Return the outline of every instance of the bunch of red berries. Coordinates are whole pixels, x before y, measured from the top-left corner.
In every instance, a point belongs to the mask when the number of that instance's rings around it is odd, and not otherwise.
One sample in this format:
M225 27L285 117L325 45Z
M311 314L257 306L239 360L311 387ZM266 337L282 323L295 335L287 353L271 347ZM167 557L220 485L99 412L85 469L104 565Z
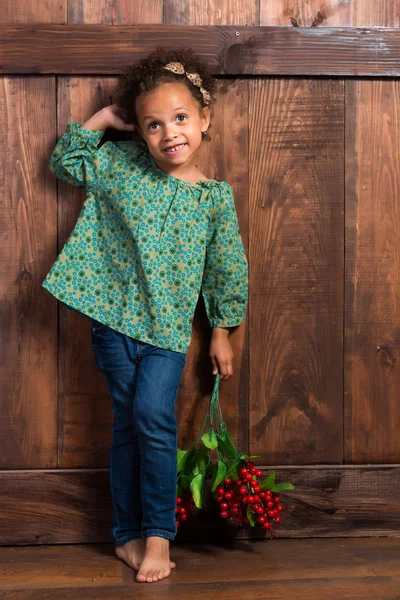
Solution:
M230 478L226 479L224 483L226 487L219 485L216 490L217 492L216 501L220 503L220 514L221 518L226 519L233 525L239 527L247 527L257 522L266 530L271 529L273 522L279 524L281 520L279 514L283 510L283 506L279 504L280 500L279 496L268 490L264 492L260 489L259 481L253 476L262 477L262 471L255 468L253 462L250 461L246 463L247 468L243 467L238 474L241 477L233 484Z
M186 490L182 496L177 496L176 501L176 507L175 511L176 515L176 526L178 531L181 521L185 521L190 517L192 512L195 505L194 499L190 491Z

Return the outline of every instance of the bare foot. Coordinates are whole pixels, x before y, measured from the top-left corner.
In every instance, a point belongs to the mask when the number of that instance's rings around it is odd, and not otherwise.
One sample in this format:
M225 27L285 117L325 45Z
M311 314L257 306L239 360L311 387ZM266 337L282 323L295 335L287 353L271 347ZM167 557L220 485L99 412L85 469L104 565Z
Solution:
M143 561L140 566L140 569L136 577L137 582L154 582L162 579L170 575L171 569L175 567L176 565L170 561L169 552L169 540L159 536L151 536L146 539L146 550Z
M145 553L146 545L146 541L142 538L138 538L130 541L123 545L116 548L115 551L117 556L125 561L130 566L137 570L139 570L142 561Z
M132 540L123 545L116 548L116 555L123 560L130 566L139 571L142 562L145 554L146 548L146 540L142 538L137 538L139 539ZM170 561L170 568L176 568L176 563Z

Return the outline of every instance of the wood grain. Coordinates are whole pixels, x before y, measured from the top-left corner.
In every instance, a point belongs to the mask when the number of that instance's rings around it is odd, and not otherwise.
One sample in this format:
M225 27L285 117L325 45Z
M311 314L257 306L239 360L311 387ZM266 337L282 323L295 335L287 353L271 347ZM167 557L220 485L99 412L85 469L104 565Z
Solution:
M264 478L271 469L276 470L276 482L291 481L296 489L279 493L284 510L281 514L282 521L275 531L276 538L347 537L399 536L400 512L398 498L400 491L400 465L361 466L320 465L288 467L274 466L262 469ZM49 471L0 471L0 545L112 542L110 527L112 507L107 469L78 469L68 470L57 469ZM207 477L204 484L208 510L196 511L181 527L175 539L181 541L222 542L226 544L235 539L269 539L269 535L259 527L237 530L220 518L218 505L210 496L211 479Z
M343 330L344 164L344 86L341 80L274 80L252 79L250 83L250 148L249 153L250 175L250 281L251 297L249 322L250 334L250 439L252 455L261 455L261 464L291 464L336 463L342 461L343 359Z
M400 282L399 203L400 191L398 147L400 136L399 106L400 102L400 85L398 81L351 81L347 82L346 105L346 313L345 412L345 461L353 463L398 462L400 455L399 433L400 423L398 404L400 380L399 364L400 356Z
M226 26L199 26L179 27L167 25L142 25L122 26L88 25L30 25L0 26L0 73L29 74L76 74L107 75L118 74L135 59L142 59L157 46L176 47L179 38L179 45L191 46L195 52L207 60L210 72L217 74L242 75L314 75L378 76L400 76L400 28L359 28L347 27L337 28L264 26L260 27ZM104 53L105 46L109 51Z
M393 600L399 596L400 538L383 539L365 539L299 540L248 541L238 540L228 545L172 542L171 557L177 564L170 576L153 585L142 585L135 580L136 572L115 556L112 545L104 544L0 548L0 562L2 569L1 597L9 599L66 598L104 598L115 600L121 598L178 598L184 600L188 598L213 600L217 597L225 600L281 598L288 597L306 600L325 600L348 599L369 600L373 598Z
M57 434L57 333L56 306L49 297L42 294L40 285L56 256L57 229L56 224L55 182L46 168L46 158L51 150L51 134L55 124L55 82L52 76L26 78L5 77L0 80L0 110L2 125L0 136L0 154L2 158L0 172L0 199L2 220L0 242L1 249L0 276L2 287L0 306L1 315L0 372L1 387L0 464L4 469L49 468L57 466L56 446Z
M351 26L356 27L398 27L400 23L400 13L398 3L391 0L380 0L376 2L370 2L363 0L309 0L305 2L301 0L260 0L260 25L290 25L295 20L300 27L308 27L312 26L325 27Z

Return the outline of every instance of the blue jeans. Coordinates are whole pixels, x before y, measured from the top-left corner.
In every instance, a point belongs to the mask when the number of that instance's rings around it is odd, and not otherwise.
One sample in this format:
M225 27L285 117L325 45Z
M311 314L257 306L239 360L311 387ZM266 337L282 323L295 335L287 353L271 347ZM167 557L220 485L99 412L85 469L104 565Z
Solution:
M109 471L113 508L111 531L117 548L133 539L158 536L173 540L176 533L177 437L177 424L174 412L181 376L186 363L186 354L157 347L122 334L91 318L92 347L96 363L106 378L109 394L113 399L112 408L114 419L112 427L112 440L109 455Z

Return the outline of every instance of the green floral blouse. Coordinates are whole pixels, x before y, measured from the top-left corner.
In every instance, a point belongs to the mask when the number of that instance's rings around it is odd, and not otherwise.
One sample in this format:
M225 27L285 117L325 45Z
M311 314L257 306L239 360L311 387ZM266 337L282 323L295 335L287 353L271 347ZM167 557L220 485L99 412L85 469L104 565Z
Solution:
M186 353L191 341L193 317L200 291L203 295L210 327L235 327L244 321L248 297L248 264L239 228L232 189L227 182L214 180L189 183L166 173L158 167L144 142L128 141L109 141L98 147L105 131L79 129L83 122L71 122L57 143L50 158L49 166L52 173L73 186L86 189L86 199L74 228L64 246L41 285L70 308L133 338L166 349Z

